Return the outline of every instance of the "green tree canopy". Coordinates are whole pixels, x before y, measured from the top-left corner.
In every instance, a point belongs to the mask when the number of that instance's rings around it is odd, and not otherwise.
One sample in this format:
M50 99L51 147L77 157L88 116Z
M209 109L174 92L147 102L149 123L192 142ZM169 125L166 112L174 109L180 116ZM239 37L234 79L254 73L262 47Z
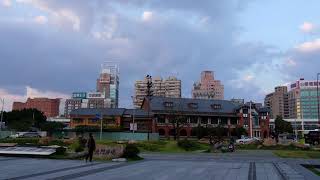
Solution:
M275 120L275 131L277 134L286 133L292 133L293 131L293 127L292 129L291 123L283 120L282 116L277 116Z
M31 129L31 127L40 128L41 124L45 123L46 121L46 117L42 112L37 110L38 109L24 109L22 110L14 110L10 112L5 113L4 120L9 128L10 129L18 131L26 131Z

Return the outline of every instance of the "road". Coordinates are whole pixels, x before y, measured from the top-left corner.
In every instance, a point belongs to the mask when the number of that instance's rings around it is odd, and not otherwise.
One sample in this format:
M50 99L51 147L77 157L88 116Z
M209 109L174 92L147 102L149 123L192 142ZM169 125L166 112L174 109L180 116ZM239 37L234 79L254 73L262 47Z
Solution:
M76 160L62 160L40 159L28 158L6 157L0 157L0 179L24 179L28 180L35 179L39 180L44 179L58 179L65 180L74 179L83 180L87 179L136 180L176 180L180 179L187 180L191 180L195 179L200 180L267 180L304 179L311 180L320 178L303 168L300 164L320 164L320 161L316 160L290 159L284 159L273 156L271 152L267 151L248 151L246 152L230 153L214 155L210 154L141 154L145 159L141 161L125 163L118 163L112 162L104 163L100 162L88 163Z

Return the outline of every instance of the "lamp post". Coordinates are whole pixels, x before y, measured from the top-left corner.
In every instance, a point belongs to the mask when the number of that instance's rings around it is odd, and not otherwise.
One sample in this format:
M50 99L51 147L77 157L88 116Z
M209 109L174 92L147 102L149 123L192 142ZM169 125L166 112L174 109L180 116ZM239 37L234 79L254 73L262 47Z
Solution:
M250 135L250 138L254 137L253 136L253 131L252 127L253 129L252 125L253 127L252 118L252 101L250 101L249 114L249 129L250 133L249 131Z
M153 95L152 86L153 88L152 77L151 75L147 75L146 77L147 81L147 91L148 107L148 118L150 118L150 108L151 100ZM153 122L152 121L153 121L151 117L151 119L151 128L149 124L148 131L148 136L147 138L149 142L150 136L150 130L152 127Z
M320 111L319 96L319 79L320 73L317 73L317 108L318 122L318 129L320 125Z
M2 103L1 116L0 127L0 131L2 131L3 115L4 107L4 99L0 99L0 100Z
M134 136L135 128L135 108L133 104L133 110L132 123L132 133ZM134 102L134 96L131 96L131 97Z
M103 117L102 112L101 110L100 119L100 138L99 136L100 140L102 140L102 136L103 122Z

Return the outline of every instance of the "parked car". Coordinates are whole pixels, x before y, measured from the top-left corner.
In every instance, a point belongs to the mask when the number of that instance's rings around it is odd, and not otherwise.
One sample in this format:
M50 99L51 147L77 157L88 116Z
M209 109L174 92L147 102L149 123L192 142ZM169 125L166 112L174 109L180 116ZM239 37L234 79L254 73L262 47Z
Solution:
M308 134L305 134L305 143L309 144L318 145L320 142L320 131L309 131Z
M25 133L18 137L25 138L39 138L42 136L37 132L27 132Z
M244 144L255 141L261 141L261 139L256 137L251 137L253 138L247 137L242 137L241 139L237 139L236 142L238 144Z
M21 135L18 133L10 135L6 138L17 138Z

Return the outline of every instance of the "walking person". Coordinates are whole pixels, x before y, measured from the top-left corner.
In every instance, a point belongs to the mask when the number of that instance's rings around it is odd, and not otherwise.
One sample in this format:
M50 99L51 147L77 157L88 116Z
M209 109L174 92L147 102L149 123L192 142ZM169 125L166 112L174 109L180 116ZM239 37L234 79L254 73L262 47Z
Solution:
M88 138L87 144L88 152L86 156L86 163L88 160L88 158L91 163L92 161L93 154L96 148L95 140L94 139L92 135L92 133L89 134L89 140Z

